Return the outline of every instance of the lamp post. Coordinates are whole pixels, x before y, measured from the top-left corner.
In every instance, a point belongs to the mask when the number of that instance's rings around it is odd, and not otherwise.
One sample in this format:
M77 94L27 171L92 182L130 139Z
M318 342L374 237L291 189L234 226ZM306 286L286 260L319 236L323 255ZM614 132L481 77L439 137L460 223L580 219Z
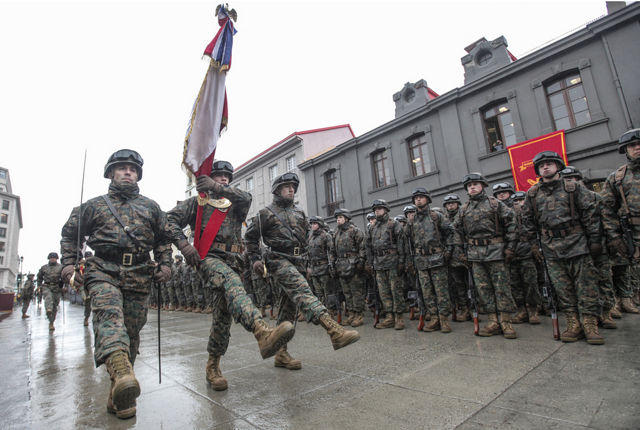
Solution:
M24 257L19 255L18 260L18 266L19 276L18 278L19 280L17 284L18 294L20 294L22 289L23 279L22 270Z

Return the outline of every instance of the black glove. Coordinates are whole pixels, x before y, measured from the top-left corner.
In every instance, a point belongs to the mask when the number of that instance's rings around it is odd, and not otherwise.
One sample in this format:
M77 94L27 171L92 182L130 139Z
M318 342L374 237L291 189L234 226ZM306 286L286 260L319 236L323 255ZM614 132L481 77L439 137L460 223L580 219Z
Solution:
M72 277L75 270L75 267L72 265L66 265L62 270L61 275L61 279L62 279L64 283L69 283L71 278Z
M595 259L601 255L603 251L603 248L601 244L597 243L591 243L589 249L590 247L590 253L593 259Z
M401 263L398 263L397 268L398 277L399 276L403 276L405 273L405 264Z
M629 257L628 253L628 249L625 241L621 238L617 238L612 240L609 244L609 246L611 250L613 255L617 254L626 259L630 258Z
M532 250L532 254L536 261L538 261L538 263L543 263L544 261L544 256L538 247L533 247Z
M261 277L265 276L264 275L264 265L262 261L260 260L258 260L253 263L253 270L255 274Z
M212 191L217 194L221 190L221 185L208 176L202 175L197 178L196 189L199 193L200 192Z
M516 255L514 251L510 249L506 248L504 252L505 259L505 263L508 265L512 264L515 260L516 259Z
M158 266L158 271L154 274L153 279L154 282L159 283L163 283L168 282L171 278L171 268L163 264Z
M199 269L200 263L200 256L198 250L186 240L181 240L177 245L178 249L180 250L186 261L188 265Z

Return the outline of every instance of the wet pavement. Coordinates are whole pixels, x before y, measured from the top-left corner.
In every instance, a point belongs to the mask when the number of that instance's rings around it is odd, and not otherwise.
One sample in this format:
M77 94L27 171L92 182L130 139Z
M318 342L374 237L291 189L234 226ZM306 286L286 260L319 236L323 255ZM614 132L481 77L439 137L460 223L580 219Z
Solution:
M96 370L93 364L91 327L83 327L83 307L65 303L65 324L59 312L55 331L50 334L43 308L30 307L30 319L23 320L19 311L0 315L0 428L5 429L285 429L347 429L371 427L391 429L481 429L494 428L525 429L621 429L640 428L640 316L625 314L617 330L602 330L607 344L592 347L583 341L568 345L552 340L550 318L543 318L542 326L516 325L518 340L474 337L472 323L452 323L452 334L416 332L417 322L405 320L407 330L373 330L371 317L367 315L364 326L357 328L363 337L355 344L335 352L326 333L318 326L299 322L288 352L303 362L302 370L291 371L273 366L273 359L261 360L255 338L238 325L232 325L230 347L222 362L222 370L229 383L228 391L214 392L205 381L206 348L211 315L176 312L161 312L162 384L158 382L158 334L157 311L151 311L142 334L141 351L134 368L142 388L135 418L123 421L105 412L110 380L104 366Z

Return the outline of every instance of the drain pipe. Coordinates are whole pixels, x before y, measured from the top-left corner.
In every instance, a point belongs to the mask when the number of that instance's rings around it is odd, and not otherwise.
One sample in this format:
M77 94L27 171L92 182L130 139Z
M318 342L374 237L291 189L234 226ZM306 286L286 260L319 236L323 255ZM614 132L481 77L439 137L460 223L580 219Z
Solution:
M613 77L616 88L626 120L628 131L634 128L630 115L628 107L626 102L620 81L615 65L612 55L606 36L600 35L602 40Z

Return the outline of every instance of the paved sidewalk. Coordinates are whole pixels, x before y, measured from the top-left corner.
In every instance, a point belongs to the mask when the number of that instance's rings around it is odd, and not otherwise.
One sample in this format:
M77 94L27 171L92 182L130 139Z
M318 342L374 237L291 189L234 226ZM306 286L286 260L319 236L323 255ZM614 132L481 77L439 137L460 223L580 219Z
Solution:
M262 360L253 335L233 324L230 346L221 367L230 384L227 392L211 391L205 380L206 349L211 315L162 311L162 383L158 384L157 311L151 311L142 336L141 353L134 368L142 388L136 418L122 421L105 412L110 382L105 368L94 369L91 327L83 328L83 307L66 303L66 324L59 312L55 332L49 333L44 309L30 306L30 318L22 321L20 312L0 316L0 428L7 429L215 429L345 429L368 428L403 429L585 429L640 429L640 316L624 314L617 330L602 330L607 342L604 346L591 346L582 341L569 345L552 340L550 319L544 317L542 326L516 325L518 340L474 337L472 323L452 323L452 334L416 332L417 321L404 320L408 328L403 331L373 329L370 315L365 318L365 326L358 328L362 336L358 343L336 352L321 327L299 322L288 351L304 364L298 372L273 367L273 359Z

